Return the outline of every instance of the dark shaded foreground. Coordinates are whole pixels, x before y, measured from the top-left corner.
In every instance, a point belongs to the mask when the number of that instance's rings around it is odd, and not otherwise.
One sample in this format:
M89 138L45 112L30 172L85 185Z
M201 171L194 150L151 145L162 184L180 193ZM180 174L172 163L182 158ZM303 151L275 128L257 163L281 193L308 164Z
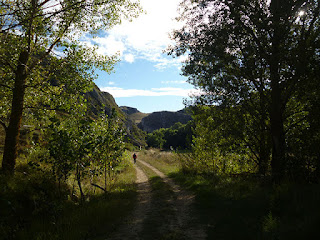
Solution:
M140 167L136 165L137 175L137 186L139 195L137 205L131 216L127 218L121 226L111 235L101 239L123 240L124 239L145 240L150 239L157 240L170 239L174 240L197 239L206 239L206 235L202 228L198 222L197 215L193 209L194 195L182 190L161 172L143 161L139 160ZM149 171L153 171L157 176L151 177L149 181L147 176L142 169Z

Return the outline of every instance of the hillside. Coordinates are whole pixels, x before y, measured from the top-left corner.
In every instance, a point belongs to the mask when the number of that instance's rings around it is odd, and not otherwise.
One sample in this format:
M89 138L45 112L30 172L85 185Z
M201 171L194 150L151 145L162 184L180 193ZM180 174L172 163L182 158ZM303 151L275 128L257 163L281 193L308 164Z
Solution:
M174 112L164 111L152 113L142 119L140 123L138 125L139 128L149 133L161 128L169 128L175 124L175 123L180 122L183 124L185 124L192 119L190 115L188 115L184 110L180 110L182 111Z
M130 120L131 119L135 124L139 124L143 118L147 117L150 114L140 112L138 109L126 106L121 106L120 108L123 112L127 114Z
M145 146L145 139L144 134L129 117L128 115L124 113L116 103L112 95L106 92L103 92L95 85L92 91L86 93L86 97L89 104L91 113L90 113L93 117L98 115L100 111L105 111L106 114L111 115L115 112L119 118L121 123L126 131L128 138L127 140L135 145L141 146Z

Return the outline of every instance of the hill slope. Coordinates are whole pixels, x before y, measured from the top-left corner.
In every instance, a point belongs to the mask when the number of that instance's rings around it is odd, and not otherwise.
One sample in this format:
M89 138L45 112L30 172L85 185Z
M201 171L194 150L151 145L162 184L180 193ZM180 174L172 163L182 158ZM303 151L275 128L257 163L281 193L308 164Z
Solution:
M109 93L100 91L100 89L95 85L92 91L89 92L85 95L88 102L89 103L90 113L93 117L98 115L102 110L109 116L116 113L120 121L120 123L126 131L128 137L127 140L135 145L140 146L145 146L145 135L136 125L129 117L128 115L124 113L116 103L114 97Z
M176 112L174 112L164 111L151 113L151 114L143 118L139 124L138 125L139 128L149 133L161 128L169 128L175 124L175 123L180 122L183 124L185 124L192 119L190 115L188 114L183 110L180 111Z
M150 114L140 112L138 109L130 107L124 106L122 106L120 107L122 111L128 115L128 116L135 124L139 124L143 118L149 115Z

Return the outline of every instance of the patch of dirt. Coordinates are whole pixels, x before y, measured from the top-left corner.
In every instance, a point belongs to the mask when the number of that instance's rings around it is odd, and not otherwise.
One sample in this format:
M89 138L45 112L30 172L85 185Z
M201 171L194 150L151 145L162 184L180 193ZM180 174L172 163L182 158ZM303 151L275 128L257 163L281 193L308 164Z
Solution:
M176 184L169 178L163 173L151 165L139 159L139 163L140 163L149 168L157 174L166 183L171 187L174 193L176 199L172 203L174 206L176 217L175 221L171 221L171 225L170 228L175 232L179 234L179 239L192 239L199 240L206 239L205 227L199 223L197 214L193 206L195 195L189 192L184 190Z
M125 221L115 232L105 239L120 240L127 240L125 239L136 240L141 239L140 234L143 228L143 224L145 219L148 215L151 210L151 187L148 181L148 178L144 172L136 165L136 172L137 180L136 178L138 196L136 208L130 216Z
M147 176L139 166L135 165L137 174L137 177L136 181L138 190L138 201L135 209L132 213L116 231L105 239L114 240L124 240L128 239L133 240L145 240L149 239L156 240L163 240L167 239L174 240L184 240L189 239L194 240L201 240L206 239L206 235L205 228L199 222L196 211L193 206L195 196L191 193L182 189L163 173L151 165L141 160L138 160L139 163L150 169L158 175L164 183L168 185L170 189L170 194L166 193L164 199L157 198L156 192L153 192Z

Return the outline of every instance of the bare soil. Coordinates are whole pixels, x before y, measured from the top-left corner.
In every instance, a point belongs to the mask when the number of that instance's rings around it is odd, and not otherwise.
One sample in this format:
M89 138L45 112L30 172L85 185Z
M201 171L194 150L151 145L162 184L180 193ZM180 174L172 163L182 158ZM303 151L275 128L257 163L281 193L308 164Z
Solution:
M163 240L167 239L174 240L179 240L192 239L199 240L206 239L205 227L200 224L198 220L197 214L193 206L195 196L191 193L182 189L163 173L149 164L141 160L138 160L138 165L136 164L137 177L136 181L138 190L138 198L135 210L132 213L114 233L106 238L104 239L120 240L124 240L128 239L133 240L145 240L149 239L156 240ZM165 194L156 192L160 190L153 190L147 176L139 165L145 168L151 169L159 178L162 184L166 184L169 191L166 191Z

